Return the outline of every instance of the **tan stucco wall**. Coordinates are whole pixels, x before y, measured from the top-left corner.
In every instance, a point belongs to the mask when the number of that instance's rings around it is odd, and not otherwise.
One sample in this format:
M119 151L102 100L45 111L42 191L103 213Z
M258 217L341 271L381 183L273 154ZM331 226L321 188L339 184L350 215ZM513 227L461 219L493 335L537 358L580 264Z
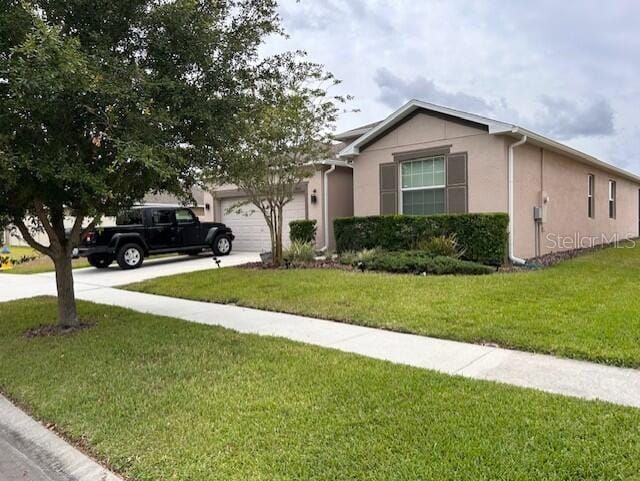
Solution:
M621 238L638 235L638 184L601 169L597 169L567 157L530 144L515 148L514 190L515 256L529 259L535 255L535 224L533 220L533 206L542 206L542 190L546 192L550 200L546 207L545 221L540 237L540 254L574 248L569 241L577 236L585 238L617 235ZM379 164L393 162L393 153L450 145L451 152L468 152L468 182L469 212L508 212L508 146L518 139L490 135L485 131L425 114L419 114L396 128L363 150L354 160L353 182L354 186L354 216L377 215L380 211L379 184ZM595 174L595 220L587 217L587 173ZM608 219L608 179L617 181L617 219Z
M324 236L323 213L324 209L323 204L324 191L323 180L323 172L328 167L322 166L317 169L315 173L308 181L307 195L308 209L308 218L311 220L316 220L316 224L317 228L316 233L316 247L321 248L324 243ZM310 201L315 190L316 201L314 204Z
M541 254L588 246L592 243L608 242L615 234L619 239L638 236L638 184L603 170L581 163L562 155L537 147L526 145L515 149L515 232L515 252L520 257L529 258L535 255L535 224L533 220L533 207L542 205L542 190L550 200L545 206L546 212L541 234L540 247ZM589 218L587 212L587 174L595 175L595 218ZM608 183L610 179L616 181L617 199L616 219L610 219L608 209Z
M412 150L451 145L451 152L468 152L468 180L469 212L506 212L508 207L507 166L506 142L503 138L490 135L482 130L424 114L418 114L366 148L354 159L354 216L375 215L380 214L379 181L379 164L393 162L393 154Z
M530 145L527 144L514 148L514 209L515 213L514 220L514 255L525 259L535 257L535 223L533 219L533 207L541 205L541 149ZM517 142L517 139L508 139L509 143Z
M214 222L214 200L213 196L210 192L204 191L204 207L202 216L200 216L200 220L207 222Z
M328 175L328 183L327 190L329 195L328 210L328 221L329 243L328 247L330 251L335 250L335 243L333 222L336 218L343 217L349 217L354 215L353 192L353 172L351 168L347 167L337 167L336 170Z

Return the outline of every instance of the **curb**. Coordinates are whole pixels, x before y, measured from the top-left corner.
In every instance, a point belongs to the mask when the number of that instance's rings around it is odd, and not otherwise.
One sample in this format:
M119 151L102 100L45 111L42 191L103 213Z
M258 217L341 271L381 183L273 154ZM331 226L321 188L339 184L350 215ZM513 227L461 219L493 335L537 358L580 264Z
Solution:
M35 420L0 394L0 438L8 443L53 481L61 480L78 481L123 481L123 479L113 473L65 441L56 434Z

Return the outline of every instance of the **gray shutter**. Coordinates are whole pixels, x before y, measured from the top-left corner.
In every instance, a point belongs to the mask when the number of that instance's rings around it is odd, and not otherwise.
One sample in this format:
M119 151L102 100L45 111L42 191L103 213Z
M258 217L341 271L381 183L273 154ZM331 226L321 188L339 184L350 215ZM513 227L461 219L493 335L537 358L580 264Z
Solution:
M446 162L446 176L447 180L446 195L447 213L464 213L468 212L468 198L467 157L467 153L456 153L447 155Z
M380 164L379 168L380 188L380 215L392 214L396 214L398 205L398 185L397 180L398 164L394 162L395 163Z

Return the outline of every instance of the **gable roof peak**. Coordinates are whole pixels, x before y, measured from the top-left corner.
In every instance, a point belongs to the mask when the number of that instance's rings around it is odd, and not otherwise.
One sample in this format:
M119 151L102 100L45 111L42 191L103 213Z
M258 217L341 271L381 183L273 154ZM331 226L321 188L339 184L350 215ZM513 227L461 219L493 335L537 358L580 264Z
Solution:
M359 155L361 147L365 146L377 137L392 128L410 115L419 110L431 111L486 126L489 135L505 134L517 138L521 138L526 135L529 143L563 154L585 163L596 166L619 175L640 184L640 177L632 173L582 152L517 125L496 120L483 116L427 102L416 99L412 99L395 111L382 121L370 128L338 153L338 159L351 159Z

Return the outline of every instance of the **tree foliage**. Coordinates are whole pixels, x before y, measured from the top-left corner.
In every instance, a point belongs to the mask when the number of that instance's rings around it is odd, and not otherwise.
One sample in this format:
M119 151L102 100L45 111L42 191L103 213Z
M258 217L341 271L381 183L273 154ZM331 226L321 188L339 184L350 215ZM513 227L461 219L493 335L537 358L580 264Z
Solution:
M255 87L247 97L247 105L239 115L239 142L227 146L211 174L217 184L231 183L247 193L247 202L263 215L270 232L273 261L278 265L282 260L282 250L284 219L283 214L284 207L293 200L297 187L313 175L317 163L331 157L331 131L341 106L348 98L330 95L329 88L339 82L320 65L302 60L300 52L273 57L261 65L261 74ZM239 202L232 209L242 206Z
M4 0L0 18L0 217L9 218L31 245L52 258L56 266L61 323L76 324L70 256L91 219L123 209L142 199L147 192L160 190L186 196L208 164L211 153L224 150L237 131L235 113L246 103L245 96L261 73L257 68L258 48L265 35L280 32L274 0L113 0L101 3L99 13L93 0ZM34 229L45 231L50 243L35 242ZM76 217L72 228L66 231L64 221L67 214Z

